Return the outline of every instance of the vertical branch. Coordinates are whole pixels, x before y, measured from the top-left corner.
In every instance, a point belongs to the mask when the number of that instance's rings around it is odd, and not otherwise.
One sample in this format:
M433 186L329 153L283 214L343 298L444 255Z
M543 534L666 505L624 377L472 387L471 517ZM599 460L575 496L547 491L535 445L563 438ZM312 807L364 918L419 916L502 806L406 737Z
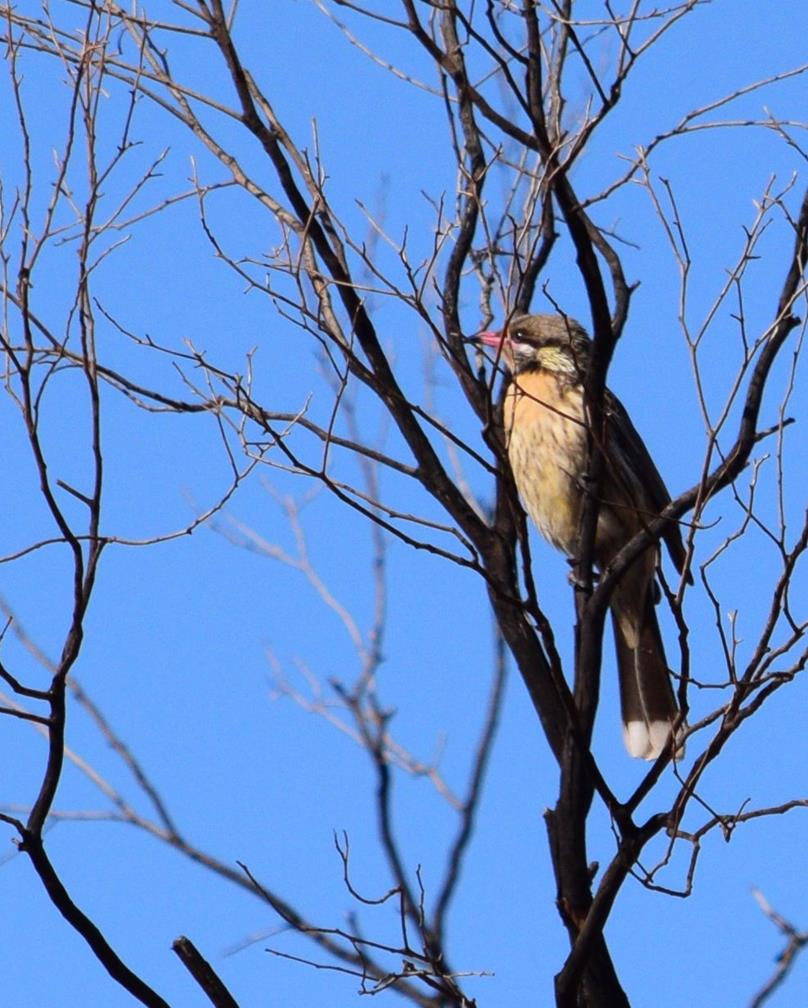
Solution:
M71 620L60 659L49 690L50 722L47 764L37 797L29 815L27 829L32 836L40 837L58 787L63 763L67 677L79 653L83 636L83 622L95 578L96 567L102 548L98 535L101 484L98 389L81 309L87 298L85 273L87 266L88 244L83 242L80 257L82 278L77 296L83 334L83 364L90 390L95 476L93 495L89 497L64 486L88 507L90 540L86 559L80 540L71 527L55 495L39 433L39 401L44 388L37 391L34 386L35 347L30 304L31 279L35 263L50 234L50 224L57 204L53 201L49 208L45 228L31 255L22 260L19 271L18 294L23 331L24 357L12 356L21 390L21 410L39 479L40 489L59 532L71 550L73 558L73 603ZM91 73L92 47L88 42L84 59L76 68L67 142L61 168L62 178L66 173L74 143L78 110L82 104L84 87L89 87L92 93ZM93 172L94 150L92 134L88 134L88 169ZM86 212L90 219L84 221L85 228L91 227L95 196L91 193ZM87 23L87 39L94 37L94 14L90 13Z

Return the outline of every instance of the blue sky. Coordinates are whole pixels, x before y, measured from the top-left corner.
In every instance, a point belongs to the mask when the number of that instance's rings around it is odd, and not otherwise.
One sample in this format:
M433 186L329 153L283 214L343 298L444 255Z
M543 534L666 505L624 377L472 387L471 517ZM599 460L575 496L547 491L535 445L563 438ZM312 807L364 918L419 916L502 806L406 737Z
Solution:
M324 926L339 926L352 909L333 842L334 831L349 833L354 883L373 896L390 886L375 836L370 762L353 740L289 700L275 697L274 669L305 689L300 669L350 682L358 662L345 628L298 571L227 540L230 518L290 551L295 541L277 495L298 499L312 563L364 632L372 624L371 542L365 522L320 491L302 504L312 486L271 466L261 466L236 494L218 524L154 547L112 546L103 559L76 676L141 761L190 841L231 865L240 861ZM432 242L432 199L453 190L454 173L441 102L370 63L312 3L284 1L270 6L242 3L237 39L280 116L306 147L315 121L333 203L347 225L365 231L356 200L382 214L389 235L410 234L414 259ZM212 962L241 1004L356 1004L356 981L270 956L267 945L301 956L312 951L294 936L276 933L226 957L231 948L278 927L270 908L129 826L105 821L59 821L48 830L48 848L75 900L95 919L122 957L174 1006L202 1003L170 949L172 939L186 933ZM778 910L803 928L808 920L804 883L805 811L740 827L728 845L714 832L705 841L691 897L681 901L627 883L606 930L624 986L637 1006L744 1005L768 976L782 941L750 895L757 885ZM519 678L512 673L474 840L447 936L456 969L493 974L467 981L468 994L495 1008L533 996L546 1003L566 946L556 912L542 812L555 801L555 771ZM327 414L330 390L318 374L314 346L213 256L191 199L141 223L97 271L96 293L105 309L130 331L181 350L187 340L222 367L239 371L253 349L256 396L275 409ZM380 690L400 742L426 761L441 753L440 769L451 786L462 790L490 684L493 639L484 591L476 577L391 539L387 548L389 605ZM805 61L803 4L790 0L769 6L740 0L703 5L639 65L620 106L576 168L575 183L587 193L621 174L625 158L694 107ZM697 480L706 442L690 362L677 318L680 277L646 192L636 185L622 190L596 217L636 246L624 249L627 277L641 282L610 375L674 495ZM805 182L805 157L772 131L742 126L675 139L653 155L649 166L658 192L669 178L693 255L686 320L697 327L738 256L765 187L780 191L799 176L785 203L795 214ZM107 477L104 530L127 540L145 539L181 529L226 491L231 474L213 418L145 414L108 389L103 403ZM0 962L8 1005L131 1005L51 907L32 871L4 830L0 906L8 927ZM770 703L704 782L703 800L724 813L804 795L806 687L797 680ZM192 157L204 182L224 181L226 173L164 114L142 102L132 132L141 141L107 187L108 207L166 147L159 175L134 204L142 209L188 188ZM0 592L32 639L54 657L61 646L70 600L66 549L48 546L0 569ZM53 533L40 499L17 410L0 396L6 479L0 503L0 551L4 556ZM428 781L396 777L395 814L409 871L421 866L427 891L437 885L455 818ZM65 129L69 92L60 69L43 56L25 52L21 59L41 213ZM764 536L754 533L715 572L723 616L737 609L740 653L751 646L771 594L776 559ZM86 399L77 377L61 373L43 398L43 431L51 472L76 487L88 476ZM234 256L259 258L280 239L273 221L244 195L225 189L211 197L208 210L224 248ZM759 334L772 318L793 239L776 213L745 279L745 305L750 331ZM45 748L29 724L0 721L1 805L23 808L34 796ZM430 347L426 330L388 299L376 297L373 315L409 392L421 398ZM619 793L628 794L644 770L620 746L611 651L607 643L596 752ZM565 561L536 538L533 545L538 592L569 663L572 604ZM169 359L134 346L110 325L99 324L99 357L148 383L186 395ZM67 733L71 748L146 813L144 798L84 712L74 708ZM741 347L728 303L706 336L701 359L714 409L731 385ZM51 247L35 283L36 311L60 330L76 273L74 245ZM806 78L798 77L735 102L727 118L805 118ZM720 653L710 606L698 589L688 597L694 667L706 681L720 678ZM792 530L804 511L805 417L787 431L785 507ZM479 429L445 369L437 368L433 410L458 434L479 445ZM365 23L361 37L415 77L433 80L424 56L397 33ZM569 252L562 247L543 278L567 310L588 322L585 298ZM110 804L85 775L68 765L56 805L61 812L109 812ZM0 109L5 203L19 183L19 138L6 75ZM741 519L727 493L713 505L696 550L700 564ZM217 62L184 49L174 64L190 83L224 87ZM102 149L113 150L126 106L113 86L102 104ZM401 481L385 477L382 490L401 509L440 515ZM3 655L17 676L42 685L44 673L10 636ZM591 856L605 864L613 848L608 821L595 812ZM773 1006L799 1003L808 983L800 962ZM777 507L773 457L761 469L760 504L765 514ZM366 934L391 934L395 916L385 906L362 915ZM384 429L377 407L360 393L358 414L369 437ZM775 422L786 365L777 369L764 421ZM273 178L253 145L242 156L268 187ZM663 881L677 888L687 868L682 847ZM464 472L483 502L492 492L484 473ZM472 332L480 319L470 292L463 319ZM694 697L695 712L709 710L714 693ZM802 377L788 412L800 418ZM601 3L580 3L581 18L601 12ZM674 627L665 623L669 655L676 651ZM148 8L157 17L171 13L165 2Z

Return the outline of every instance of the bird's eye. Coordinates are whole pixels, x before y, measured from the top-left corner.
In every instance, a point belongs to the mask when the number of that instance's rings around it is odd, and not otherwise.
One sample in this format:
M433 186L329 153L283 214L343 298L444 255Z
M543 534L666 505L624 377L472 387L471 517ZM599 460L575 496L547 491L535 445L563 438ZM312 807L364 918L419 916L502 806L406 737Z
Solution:
M520 341L524 341L525 337L525 333L523 329L518 329L513 335L516 340Z

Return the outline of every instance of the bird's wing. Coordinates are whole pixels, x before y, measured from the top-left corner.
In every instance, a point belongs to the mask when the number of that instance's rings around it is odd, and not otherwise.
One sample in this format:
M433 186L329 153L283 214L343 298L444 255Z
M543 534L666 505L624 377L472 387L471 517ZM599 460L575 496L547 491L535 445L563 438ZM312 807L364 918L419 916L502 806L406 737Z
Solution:
M607 455L617 469L620 478L639 509L650 515L659 515L670 501L670 496L662 478L641 437L632 423L627 412L617 397L607 390L603 401L608 420L607 427L609 441ZM662 534L677 570L682 571L686 556L679 528L676 523L671 522Z

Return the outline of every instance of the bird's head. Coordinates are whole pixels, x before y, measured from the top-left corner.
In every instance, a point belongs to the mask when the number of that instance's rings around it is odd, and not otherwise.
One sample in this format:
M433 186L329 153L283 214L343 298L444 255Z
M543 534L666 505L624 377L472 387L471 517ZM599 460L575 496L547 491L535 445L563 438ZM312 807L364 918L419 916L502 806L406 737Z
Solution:
M475 337L475 341L493 348L511 373L516 374L538 368L564 374L576 381L582 380L588 366L592 342L580 324L569 316L542 314L514 316L503 331L482 332Z

